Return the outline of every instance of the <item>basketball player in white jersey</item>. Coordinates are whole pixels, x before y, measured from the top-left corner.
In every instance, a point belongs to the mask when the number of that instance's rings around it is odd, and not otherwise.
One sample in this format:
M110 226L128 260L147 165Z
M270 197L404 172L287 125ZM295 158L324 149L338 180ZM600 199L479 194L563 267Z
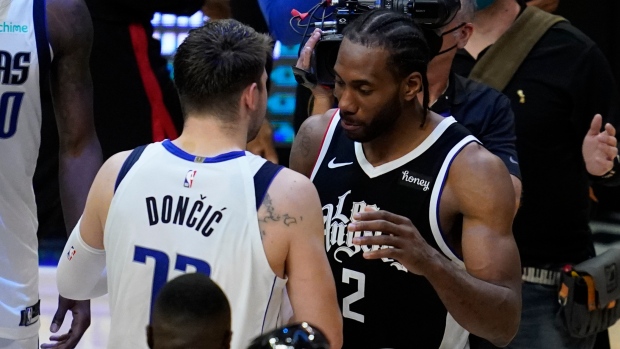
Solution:
M92 90L88 65L92 34L90 19L86 6L80 0L0 0L0 7L0 348L24 348L33 349L38 346L39 318L37 216L32 182L40 144L40 132L43 115L51 101L45 100L50 86L59 133L60 147L60 190L66 226L71 230L78 220L84 206L89 188L101 163L101 155L92 119ZM51 329L55 333L62 323L68 308L73 311L74 318L70 334L51 337L56 348L73 348L89 325L90 317L88 302L76 302L61 298Z
M317 188L323 207L325 226L325 246L336 282L337 292L344 319L344 348L380 348L469 349L468 336L473 333L503 347L513 338L518 328L521 304L519 255L511 231L512 218L515 211L514 191L508 171L499 158L485 150L470 133L452 117L443 117L429 110L427 70L429 51L423 33L410 17L390 10L376 10L365 13L346 26L334 69L336 75L334 95L338 98L339 109L306 119L295 139L291 154L291 167L310 177ZM421 92L423 104L417 100Z
M166 280L188 271L206 273L224 290L232 309L232 349L244 349L254 337L279 325L279 314L285 287L290 298L296 321L308 321L324 331L335 348L341 347L342 319L337 305L334 282L323 246L322 218L318 196L311 182L303 176L244 151L247 141L256 135L265 116L267 99L265 62L270 50L270 38L234 20L208 21L205 26L191 31L179 48L174 59L175 82L184 108L185 120L183 132L177 140L155 143L113 156L103 165L92 186L83 215L59 262L57 280L61 295L76 299L89 299L109 292L111 320L108 348L146 348L143 329L148 325L153 300ZM101 274L107 266L107 278Z

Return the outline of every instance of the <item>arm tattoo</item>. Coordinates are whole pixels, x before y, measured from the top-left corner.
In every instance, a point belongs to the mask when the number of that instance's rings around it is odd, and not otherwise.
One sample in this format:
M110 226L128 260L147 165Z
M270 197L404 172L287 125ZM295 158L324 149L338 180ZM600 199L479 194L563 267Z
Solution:
M283 219L284 217L284 223L286 226L290 226L291 224L295 224L297 223L297 219L295 217L291 217L287 214L284 214Z
M262 221L266 223L270 220L276 222L274 221L279 221L281 217L275 213L275 209L273 206L273 204L269 194L266 194L263 203L267 211L267 214L264 218L260 219Z
M287 227L293 224L297 224L297 218L291 216L287 213L283 214L282 216L276 213L273 204L271 197L267 193L262 205L264 206L267 212L264 217L259 217L259 221L266 223L268 223L271 221L275 222L282 221ZM263 230L262 234L265 235L265 233ZM299 218L302 220L302 217Z

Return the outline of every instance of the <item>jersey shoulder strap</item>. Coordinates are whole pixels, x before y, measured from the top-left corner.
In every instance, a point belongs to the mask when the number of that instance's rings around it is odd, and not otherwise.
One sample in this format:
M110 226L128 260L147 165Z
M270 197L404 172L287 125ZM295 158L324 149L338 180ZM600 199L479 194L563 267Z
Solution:
M138 147L137 147L132 151L123 164L120 170L115 183L114 193L128 172L138 160L142 154L147 145L143 145Z
M275 164L269 161L265 161L265 162L257 172L254 176L254 182L256 205L256 209L258 210L263 201L267 191L273 180L278 173L282 170L283 166Z

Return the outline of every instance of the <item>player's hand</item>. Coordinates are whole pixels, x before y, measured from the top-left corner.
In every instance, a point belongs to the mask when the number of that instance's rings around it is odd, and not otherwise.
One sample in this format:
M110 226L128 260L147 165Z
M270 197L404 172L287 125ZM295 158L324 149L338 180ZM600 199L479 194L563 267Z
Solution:
M527 3L530 6L535 6L541 9L550 13L552 13L557 9L559 4L559 0L532 0Z
M321 30L317 28L308 39L300 53L300 55L296 64L296 67L307 71L311 71L311 62L312 54L314 50L316 45L319 41L321 37ZM316 103L317 101L324 100L330 101L330 105L332 104L334 99L333 95L333 91L330 87L322 85L318 85L311 90L313 94Z
M615 128L609 123L606 124L604 130L600 132L602 125L602 115L596 114L592 120L590 128L583 141L582 152L588 173L594 176L602 176L612 169L614 160L618 154L616 134Z
M273 132L269 121L265 120L262 125L255 139L251 141L247 144L247 150L254 154L262 157L278 165L278 156L274 146L273 137Z
M60 328L64 321L67 311L71 310L73 317L70 330L66 333L61 335L52 335L49 339L54 343L45 343L41 345L42 349L50 348L65 349L74 349L91 323L90 307L90 300L80 301L70 300L59 295L58 308L53 318L50 331L55 334Z
M396 260L404 266L410 272L420 275L424 275L437 252L426 242L417 229L408 218L394 214L390 212L381 210L376 211L368 207L364 211L354 215L355 222L348 224L348 232L361 231L380 231L383 235L373 236L364 236L353 238L353 244L358 245L373 245L372 250L368 252L363 252L363 257L367 259L373 259L388 258Z

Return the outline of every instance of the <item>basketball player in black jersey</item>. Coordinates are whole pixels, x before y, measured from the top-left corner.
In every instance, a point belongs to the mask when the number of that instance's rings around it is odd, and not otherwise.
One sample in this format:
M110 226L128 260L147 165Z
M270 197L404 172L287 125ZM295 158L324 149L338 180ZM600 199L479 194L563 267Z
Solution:
M426 70L429 58L429 50L422 33L409 17L387 10L374 10L363 15L346 27L334 70L336 74L335 94L339 102L338 109L306 119L294 141L290 163L292 168L310 177L317 188L323 207L326 249L335 278L339 300L344 319L344 348L390 348L459 349L468 347L468 331L501 346L507 345L518 330L521 304L519 255L510 229L516 203L509 173L501 160L485 150L469 132L450 117L444 118L428 110ZM423 93L422 104L418 102L417 93Z

